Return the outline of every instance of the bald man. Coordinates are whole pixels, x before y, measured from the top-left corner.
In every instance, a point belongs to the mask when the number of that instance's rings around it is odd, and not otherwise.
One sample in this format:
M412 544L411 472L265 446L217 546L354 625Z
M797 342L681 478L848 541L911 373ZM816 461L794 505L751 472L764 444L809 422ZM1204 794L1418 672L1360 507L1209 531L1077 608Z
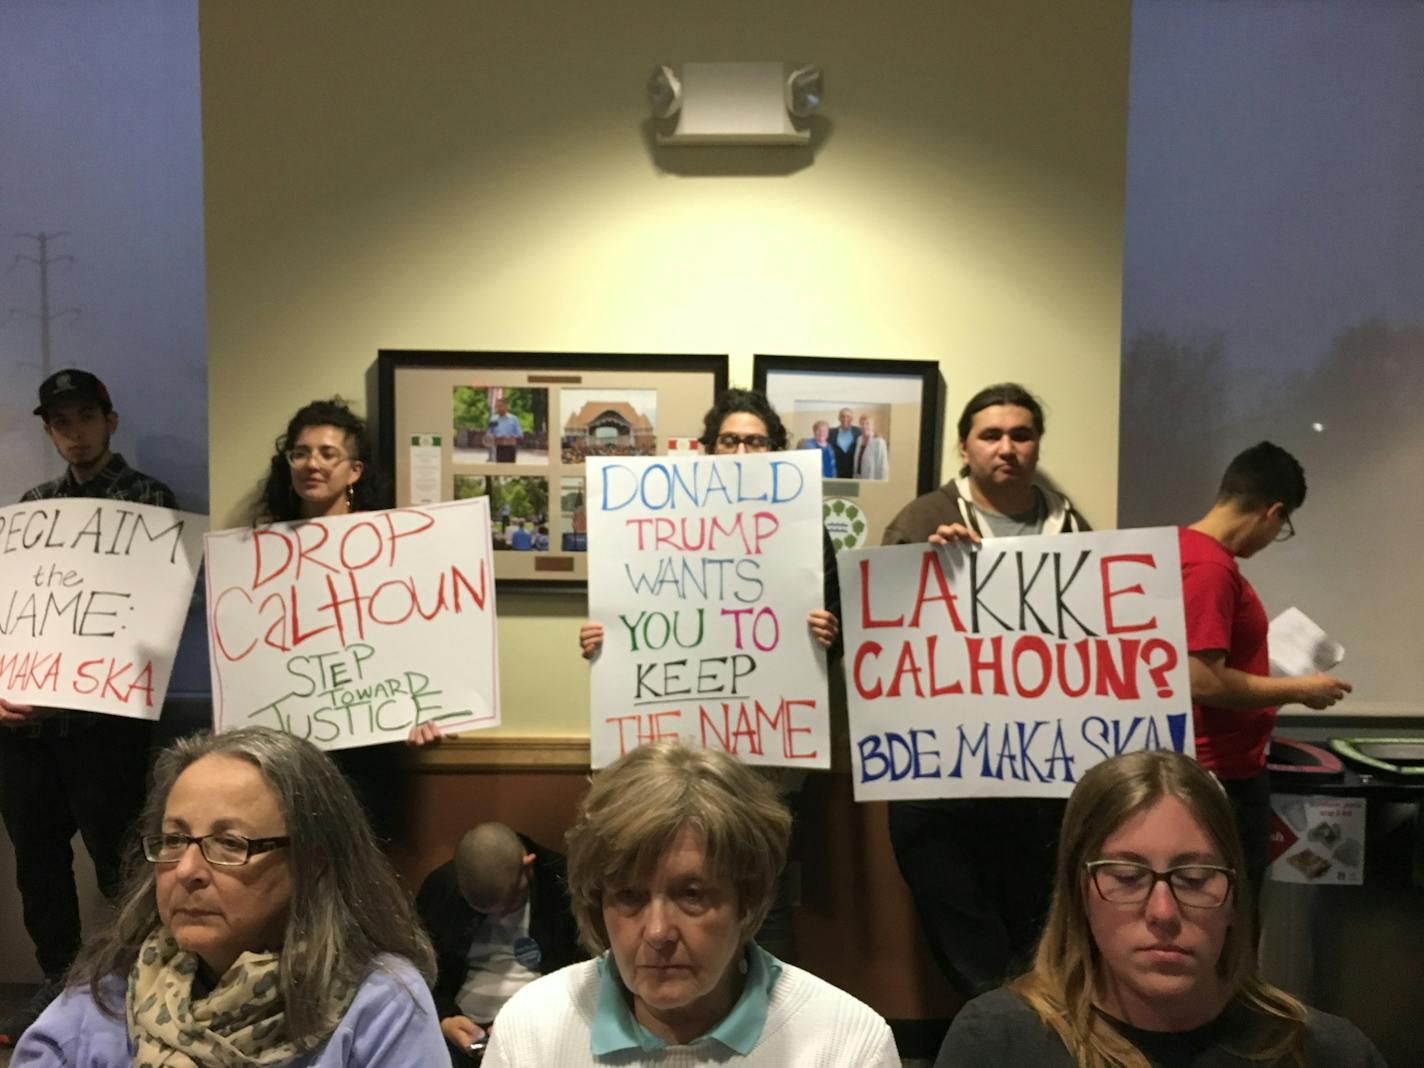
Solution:
M576 925L568 906L564 858L497 822L485 822L464 833L452 859L429 873L417 895L416 906L437 952L437 975L433 993L442 1028L451 1049L452 1065L469 1064L505 1001L531 980L586 957L578 945Z

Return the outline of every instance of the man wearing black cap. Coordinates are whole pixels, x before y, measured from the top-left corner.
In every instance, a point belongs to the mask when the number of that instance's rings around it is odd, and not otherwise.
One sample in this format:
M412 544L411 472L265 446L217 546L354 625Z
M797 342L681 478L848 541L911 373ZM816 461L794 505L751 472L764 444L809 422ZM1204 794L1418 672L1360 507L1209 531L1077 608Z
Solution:
M25 926L33 941L46 982L34 999L0 1024L0 1046L12 1045L59 989L59 982L80 945L80 920L70 841L78 830L92 858L100 890L111 899L119 890L122 844L142 806L151 723L117 716L23 705L0 699L0 814L13 844ZM68 468L62 476L25 492L21 501L61 498L101 498L174 508L178 505L168 486L131 468L109 445L119 422L105 387L95 375L81 370L63 370L42 382L35 412Z

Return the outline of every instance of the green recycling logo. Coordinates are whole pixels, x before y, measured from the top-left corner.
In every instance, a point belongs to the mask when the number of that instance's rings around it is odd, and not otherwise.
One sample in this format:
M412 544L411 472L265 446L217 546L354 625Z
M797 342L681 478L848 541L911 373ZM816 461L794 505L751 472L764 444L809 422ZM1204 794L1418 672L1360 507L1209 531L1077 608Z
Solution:
M845 498L826 498L823 502L823 522L836 551L859 548L867 544L869 528L868 518L859 504Z

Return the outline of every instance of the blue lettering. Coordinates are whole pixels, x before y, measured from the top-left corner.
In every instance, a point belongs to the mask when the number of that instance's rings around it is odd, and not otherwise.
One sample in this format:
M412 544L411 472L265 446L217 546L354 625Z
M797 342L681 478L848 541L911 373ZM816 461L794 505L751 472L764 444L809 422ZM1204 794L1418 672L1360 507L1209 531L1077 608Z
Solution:
M885 777L890 772L890 761L880 750L880 739L878 735L868 735L860 740L857 744L860 759L861 783L874 782ZM871 772L872 761L878 766L878 770Z
M796 499L804 489L804 475L792 462L784 460L776 460L771 463L772 475L771 503L783 503ZM795 478L795 488L785 492L785 496L779 485L782 473L782 468L786 468L786 474Z
M1109 729L1107 720L1099 716L1090 716L1083 721L1080 728L1081 736L1085 743L1095 750L1101 758L1106 759L1115 754L1107 752L1106 746ZM1089 728L1094 726L1098 729L1100 739L1105 745L1100 745L1089 736Z
M1047 763L1049 770L1049 781L1056 781L1060 773L1055 769L1056 765L1062 764L1061 775L1062 781L1074 782L1073 765L1075 758L1069 755L1066 749L1061 720L1057 720L1056 724L1053 744Z
M936 732L931 729L912 729L910 733L911 738L910 743L913 754L913 778L930 778L939 777L940 771L938 760L940 754L938 750L927 750L922 752L920 748L920 736L927 736L931 741L935 740ZM921 760L925 757L936 757L936 762L932 770L926 770L922 767Z
M610 503L610 476L616 471L631 475L631 470L624 464L607 464L602 469L601 492L602 503L601 508L605 511L616 511L630 504L638 496L638 488L636 482L633 483L626 498L616 505Z
M967 746L967 753L971 758L980 754L982 761L981 776L989 778L999 778L990 765L990 754L988 740L988 725L984 724L981 728L978 738ZM953 778L961 778L963 761L966 754L967 737L963 725L958 725L956 729L958 733L958 752L956 762L948 777Z
M644 507L655 510L671 507L673 495L673 482L672 475L667 466L663 464L652 464L644 470L640 480L639 487L641 494L641 502ZM664 497L661 503L654 503L649 496L649 479L655 473L661 475L663 482Z
M1040 782L1052 781L1045 777L1034 761L1030 754L1030 748L1038 731L1043 727L1047 725L1047 721L1035 721L1032 726L1032 730L1025 734L1026 723L1020 722L1016 724L1023 771L1023 777L1026 781L1031 770Z

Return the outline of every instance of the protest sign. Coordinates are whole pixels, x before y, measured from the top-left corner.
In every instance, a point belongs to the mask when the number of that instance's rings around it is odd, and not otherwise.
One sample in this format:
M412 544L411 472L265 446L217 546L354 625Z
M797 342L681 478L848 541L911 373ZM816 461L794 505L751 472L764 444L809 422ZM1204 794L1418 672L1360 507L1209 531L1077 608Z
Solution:
M0 507L0 696L20 703L109 713L139 719L159 718L200 561L206 517L148 505L92 498L53 498Z
M640 744L668 736L731 752L749 763L827 768L830 762L825 656L808 631L806 616L822 606L820 454L790 452L714 457L589 458L588 467L590 616L604 625L604 642L591 674L591 745L593 766L600 768Z
M1171 527L1154 529L986 540L981 547L912 545L844 552L838 557L844 615L846 672L855 794L858 800L985 796L1066 796L1088 766L1120 752L1164 748L1194 754L1177 531Z
M207 535L208 616L215 730L255 725L284 729L329 750L402 740L416 723L437 722L446 730L499 725L495 610L488 501L477 498L464 501L217 532Z

